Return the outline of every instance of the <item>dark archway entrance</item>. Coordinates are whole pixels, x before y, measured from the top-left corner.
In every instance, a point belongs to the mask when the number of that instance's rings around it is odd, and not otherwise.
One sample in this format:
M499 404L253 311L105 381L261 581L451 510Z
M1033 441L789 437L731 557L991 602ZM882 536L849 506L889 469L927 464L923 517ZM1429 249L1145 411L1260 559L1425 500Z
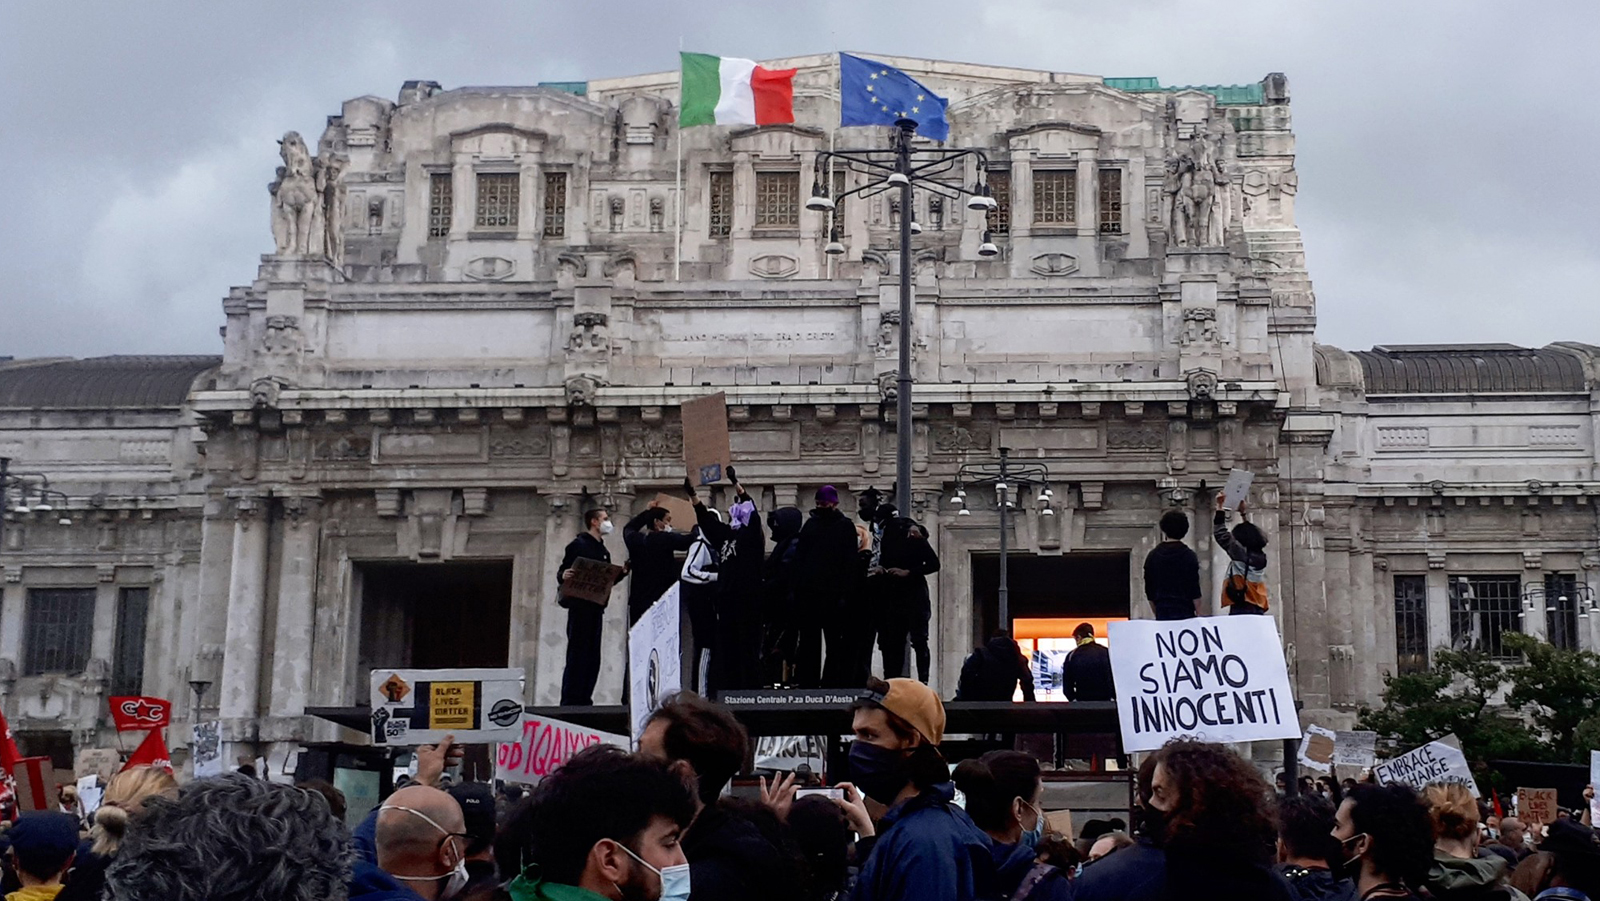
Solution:
M1066 619L1095 620L1128 618L1131 607L1129 551L1087 551L1051 556L1012 553L1008 560L1010 613L1013 620ZM980 642L1002 625L998 621L999 555L974 553L972 560L975 642Z
M358 677L364 682L357 696L366 697L365 680L370 669L386 667L431 668L500 667L508 666L512 577L512 561L487 561L483 562L424 564L400 563L358 563L362 597L361 636Z

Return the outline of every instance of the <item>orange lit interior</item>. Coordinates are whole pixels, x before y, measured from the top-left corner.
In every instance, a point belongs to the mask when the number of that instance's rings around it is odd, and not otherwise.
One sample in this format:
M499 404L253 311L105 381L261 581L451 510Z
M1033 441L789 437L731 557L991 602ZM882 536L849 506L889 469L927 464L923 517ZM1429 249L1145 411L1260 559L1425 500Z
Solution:
M1097 642L1107 646L1108 623L1126 621L1128 617L1074 617L1070 618L1020 618L1013 620L1013 634L1020 648L1035 670L1035 682L1037 701L1066 701L1057 680L1062 657L1077 646L1071 635L1078 625L1086 622L1094 626ZM1020 685L1013 699L1022 700ZM1039 671L1042 664L1048 669L1048 673Z

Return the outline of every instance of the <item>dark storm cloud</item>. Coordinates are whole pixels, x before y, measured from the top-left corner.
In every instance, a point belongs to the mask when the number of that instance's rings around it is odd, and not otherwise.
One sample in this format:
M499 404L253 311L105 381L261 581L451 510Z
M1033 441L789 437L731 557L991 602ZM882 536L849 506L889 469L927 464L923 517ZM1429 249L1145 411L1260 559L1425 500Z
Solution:
M1423 341L1600 341L1595 284L1600 281L1600 125L1587 91L1600 80L1592 39L1600 30L1600 5L1587 2L1186 2L1092 3L1043 0L733 3L621 2L101 4L27 1L9 4L0 37L0 199L1 355L217 351L221 300L229 286L252 279L259 254L270 249L265 186L276 163L274 138L293 128L313 138L344 99L368 93L392 98L404 78L431 78L449 86L596 78L672 69L680 35L688 48L760 58L849 49L1108 75L1155 75L1167 84L1254 82L1271 70L1290 76L1301 177L1297 211L1319 300L1320 340L1349 347Z

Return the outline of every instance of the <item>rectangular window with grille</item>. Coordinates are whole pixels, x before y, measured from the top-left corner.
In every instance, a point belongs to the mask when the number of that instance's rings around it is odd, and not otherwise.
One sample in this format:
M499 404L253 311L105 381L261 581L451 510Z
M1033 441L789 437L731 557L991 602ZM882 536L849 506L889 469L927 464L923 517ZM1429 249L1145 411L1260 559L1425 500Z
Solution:
M567 207L567 174L563 172L547 172L544 177L543 218L543 237L563 237L565 233L565 222Z
M1449 583L1452 645L1458 649L1479 649L1496 658L1513 659L1516 655L1504 649L1501 639L1506 632L1520 631L1521 581L1518 575L1452 576Z
M1099 170L1098 202L1099 206L1099 233L1109 235L1120 235L1123 231L1122 184L1121 169L1108 168Z
M792 229L799 227L800 194L799 187L800 177L798 172L758 172L756 176L756 206L755 227L759 229Z
M477 175L477 187L475 227L482 229L515 229L518 225L518 212L520 197L520 176L516 173L482 173Z
M1544 599L1546 611L1547 639L1554 647L1569 650L1578 650L1579 608L1579 588L1576 575L1568 573L1548 573L1544 581Z
M144 656L149 600L149 589L144 587L126 587L119 592L111 692L115 695L138 695L143 693Z
M711 171L709 175L709 211L708 232L712 238L727 238L731 233L733 214L733 173L729 171Z
M1394 579L1394 591L1396 642L1398 672L1402 674L1425 671L1428 667L1428 651L1426 577L1421 575L1397 575Z
M449 173L435 173L430 176L429 185L429 226L428 237L433 238L448 236L452 226L453 204L453 176Z
M993 197L997 203L996 207L986 213L986 228L994 235L1008 235L1010 231L1012 204L1011 177L1010 170L990 170L987 183Z
M91 653L96 590L92 588L54 588L50 589L29 589L28 594L24 675L56 673L77 675L85 670Z
M1076 221L1076 170L1035 170L1033 174L1034 182L1033 196L1034 208L1034 223L1042 225L1070 225Z

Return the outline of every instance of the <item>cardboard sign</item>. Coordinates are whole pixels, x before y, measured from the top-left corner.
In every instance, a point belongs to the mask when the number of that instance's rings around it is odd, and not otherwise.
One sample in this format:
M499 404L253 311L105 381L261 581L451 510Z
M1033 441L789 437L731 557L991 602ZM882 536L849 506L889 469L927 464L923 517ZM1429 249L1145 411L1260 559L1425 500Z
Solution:
M1517 792L1517 815L1528 827L1536 827L1548 825L1556 820L1558 807L1557 790L1552 788L1519 788Z
M19 810L23 812L44 811L55 811L59 809L53 766L49 757L29 757L18 759L12 770L15 783L15 795Z
M193 724L192 729L191 751L194 778L204 778L223 775L222 748L219 720Z
M1070 839L1077 835L1074 829L1073 818L1070 810L1046 811L1045 816L1047 832L1063 836Z
M1184 736L1222 743L1302 737L1275 621L1267 616L1220 616L1171 621L1142 620L1113 622L1108 625L1111 661L1125 751L1154 751L1173 738Z
M81 778L92 775L108 782L122 767L122 757L120 752L113 748L89 748L78 751L75 760L75 776Z
M629 631L628 639L630 690L629 694L631 737L635 747L651 713L659 706L661 699L678 691L682 688L679 583L674 583L641 617Z
M501 669L411 670L371 670L372 736L375 745L415 745L435 743L450 734L461 744L485 743L502 740L515 740L521 729L524 670L520 668Z
M684 456L688 477L694 484L702 486L722 481L725 467L730 464L731 456L725 393L719 393L681 403L679 408L682 422Z
M1336 744L1336 733L1321 726L1311 725L1306 728L1299 750L1298 761L1303 768L1323 773L1330 773Z
M675 529L682 532L688 532L698 523L693 503L681 495L670 495L662 493L658 493L654 500L656 506L667 510L671 517L671 522Z
M517 741L499 743L496 756L496 778L505 782L535 784L557 769L575 754L593 745L608 744L626 749L629 745L627 737L574 725L555 719L525 714L522 723L522 735Z
M110 711L116 731L141 731L165 728L171 724L171 702L160 698L136 696L109 697Z
M1223 491L1224 508L1230 510L1237 510L1241 501L1246 500L1255 475L1249 471L1234 469L1229 474Z
M560 596L597 604L603 607L608 605L613 588L623 571L623 567L590 558L576 558L569 573L561 585Z
M1479 791L1466 759L1459 749L1453 748L1441 741L1434 741L1395 758L1378 763L1373 768L1373 776L1379 784L1399 783L1420 790L1431 784L1462 784L1469 788L1473 797L1480 797Z
M1342 730L1335 733L1335 738L1332 763L1337 766L1368 767L1375 761L1376 732L1368 731L1346 731Z

